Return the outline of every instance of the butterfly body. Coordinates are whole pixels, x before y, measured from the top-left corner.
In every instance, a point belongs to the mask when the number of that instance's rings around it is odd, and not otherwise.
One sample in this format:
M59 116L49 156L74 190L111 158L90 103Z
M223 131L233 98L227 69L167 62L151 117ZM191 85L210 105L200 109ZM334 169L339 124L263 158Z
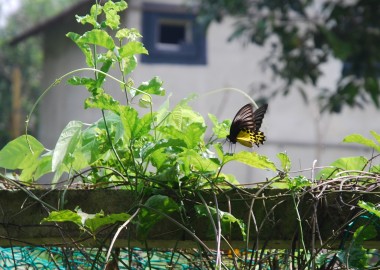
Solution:
M259 130L261 126L265 113L267 109L268 105L266 104L254 111L253 104L249 103L244 106L238 111L231 124L230 133L227 138L231 143L235 144L238 142L243 145L247 147L252 147L255 145L259 146L261 144L265 141L265 136L263 132Z

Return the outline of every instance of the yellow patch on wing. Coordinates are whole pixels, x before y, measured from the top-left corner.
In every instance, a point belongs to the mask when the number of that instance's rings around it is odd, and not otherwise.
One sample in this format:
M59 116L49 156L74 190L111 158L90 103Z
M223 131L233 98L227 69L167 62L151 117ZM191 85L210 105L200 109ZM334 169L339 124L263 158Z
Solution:
M254 131L247 129L242 129L238 134L236 140L238 142L243 145L247 147L253 147L254 143L255 144L258 146L264 142L265 140L265 136L263 132L259 131Z

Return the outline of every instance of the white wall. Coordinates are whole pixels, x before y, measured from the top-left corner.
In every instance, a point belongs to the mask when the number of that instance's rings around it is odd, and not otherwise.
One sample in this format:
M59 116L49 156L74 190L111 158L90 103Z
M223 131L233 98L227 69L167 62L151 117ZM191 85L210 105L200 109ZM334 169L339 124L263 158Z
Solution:
M232 30L232 20L225 20L223 24L212 24L208 31L207 38L207 66L194 66L163 64L139 64L132 77L137 84L148 80L157 75L163 80L167 93L173 93L171 101L174 104L191 93L197 93L202 96L191 104L207 118L207 112L215 114L221 120L228 118L232 119L239 108L250 101L241 95L231 91L226 91L206 96L201 95L210 91L221 88L230 87L238 88L248 92L252 90L251 86L272 80L271 75L262 72L259 62L265 55L266 50L252 45L244 47L239 42L227 43L227 38ZM279 96L270 102L268 112L264 119L263 129L267 137L267 142L258 149L252 149L266 155L272 160L276 160L276 153L285 151L291 156L294 170L310 168L314 159L319 159L318 165L327 165L338 157L363 154L369 156L369 152L359 147L346 146L340 143L344 136L353 133L360 133L367 136L369 130L380 131L375 119L380 113L370 106L364 110L345 110L341 115L319 115L316 104L305 104L298 93L293 93L285 97ZM62 83L46 96L41 107L41 119L40 140L49 147L53 147L61 130L71 120L93 121L101 117L100 112L95 110L82 110L84 99L88 96L86 90ZM46 77L46 83L50 83L65 72L84 66L84 59L79 49L70 41L63 43L56 49L54 58L47 58L45 69ZM230 163L226 168L226 172L234 173L241 182L263 181L267 177L273 177L275 173L261 171ZM126 27L135 27L141 30L141 16L139 8L140 1L131 1L126 23ZM321 85L328 85L335 84L340 68L339 62L332 61L325 67L326 75L321 81ZM117 84L109 84L113 94L122 99L122 95ZM239 145L235 150L252 150ZM159 106L159 101L155 104Z

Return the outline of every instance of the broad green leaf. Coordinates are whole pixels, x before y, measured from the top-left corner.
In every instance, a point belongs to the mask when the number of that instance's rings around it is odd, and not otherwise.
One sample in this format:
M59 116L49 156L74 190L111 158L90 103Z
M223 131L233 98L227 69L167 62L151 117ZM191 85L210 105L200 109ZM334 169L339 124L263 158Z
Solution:
M135 56L133 55L134 56L125 57L121 59L121 63L124 76L129 74L136 68L137 64L137 60Z
M281 189L287 189L289 188L289 184L286 182L282 181L280 182L275 182L270 185L272 188Z
M56 171L57 169L62 163L67 155L74 153L81 135L81 131L83 123L79 121L70 121L64 129L61 134L56 144L55 148L53 152L52 163L52 171Z
M72 222L80 226L82 226L82 223L80 215L79 216L76 212L69 210L63 210L59 211L52 211L49 215L49 216L45 218L40 222Z
M146 114L137 121L132 130L132 137L134 138L138 138L147 134L151 131L151 127L153 122L154 116L154 114L152 114L149 112Z
M157 77L152 78L149 82L145 82L141 84L138 88L141 91L138 91L131 89L131 95L134 96L145 93L146 94L152 94L156 95L163 96L165 95L165 91L163 87L162 88L163 82L160 78L156 76Z
M377 216L379 219L380 217L380 207L370 202L360 201L358 202L358 206Z
M180 169L178 164L174 164L174 165L167 168L166 168L155 175L154 175L150 178L155 182L159 182L165 185L166 188L178 188L179 184L179 181Z
M306 177L299 175L301 176L298 176L290 178L291 177L286 178L287 186L288 184L288 189L295 191L297 191L303 188L311 185L311 182Z
M181 100L175 107L172 111L166 118L164 122L164 125L171 126L169 125L173 125L179 130L181 130L186 126L192 123L200 123L204 126L205 126L205 122L203 117L198 113L193 110L187 103L194 97L189 97L189 98Z
M124 222L128 220L131 216L129 214L125 213L112 214L108 215L104 215L104 213L98 213L86 219L85 223L85 227L89 229L90 231L94 233L95 232L100 228L106 225L109 225L114 224L118 222Z
M81 36L79 34L71 32L70 32L66 34L66 36L75 42L85 56L86 62L89 67L94 67L95 65L93 61L94 58L93 55L92 51L89 45L85 43L81 43L80 40Z
M319 172L317 177L321 179L326 179L326 177L331 178L335 177L336 174L347 170L358 170L360 171L364 169L368 164L368 160L362 156L357 156L359 157L349 157L341 158L335 161L329 165L332 167L325 168L323 169Z
M52 155L50 154L41 157L29 167L24 169L21 174L19 179L25 182L31 182L37 180L42 176L48 173L52 172Z
M163 137L168 138L182 140L186 143L187 147L187 148L191 149L197 147L200 141L202 140L206 127L204 126L200 123L191 123L190 125L184 126L180 129L179 129L175 126L161 126L156 129L165 135Z
M78 23L85 24L87 23L91 24L95 28L99 28L99 25L97 21L96 22L96 17L102 13L102 6L97 4L93 4L90 10L90 14L86 14L85 16L79 16L77 15L75 16Z
M161 213L168 215L179 210L179 206L177 204L174 200L167 196L161 195L153 195L143 205L147 207L142 207L140 212L138 218L137 234L139 239L145 240L151 228L163 218L163 216Z
M97 29L93 29L84 33L83 35L79 37L76 41L79 44L91 44L99 46L112 50L116 47L112 38L106 31Z
M119 49L119 54L121 58L133 56L137 54L148 54L148 52L141 42L137 41L130 41Z
M229 156L225 156L224 159L224 163L226 163L232 161L237 161L255 168L264 169L268 169L276 172L276 168L273 162L269 160L266 156L262 156L258 154L255 152L250 152L242 151Z
M380 145L376 144L373 140L366 138L363 136L359 134L353 134L346 136L343 140L343 142L350 143L355 143L364 145L374 149L379 152L380 152Z
M121 40L125 38L131 41L135 41L140 38L142 37L142 36L137 29L133 28L127 29L129 28L125 28L118 30L115 36L117 38L120 40Z
M78 23L85 24L87 23L92 25L97 28L99 27L99 25L97 21L96 21L94 17L88 14L87 14L83 16L75 15L75 17Z
M370 224L371 225L365 225L361 226L355 230L352 243L348 247L348 248L343 250L344 252L343 256L344 260L348 261L350 268L357 269L363 269L367 268L368 264L368 260L370 256L367 251L363 246L363 242L375 238L377 235L377 231L374 225Z
M192 149L187 149L178 154L178 161L181 163L183 172L188 175L192 171L198 171L203 173L207 172L211 172L216 173L219 167L219 165L213 161L214 160L208 158L204 158L200 153Z
M213 129L212 127L213 132L219 140L220 139L226 139L227 135L229 134L229 130L231 123L231 121L229 120L224 120L223 122L219 123L218 120L215 115L209 113L208 115L210 119L213 124Z
M30 135L22 135L5 145L0 152L0 167L7 169L26 169L34 165L40 155L44 149L44 146L36 139Z
M115 145L123 138L124 134L124 128L119 115L110 112L105 115L105 121L103 118L100 119L88 128L82 132L82 139L80 152L82 152L86 159L89 164L92 164L99 159L102 158L104 153L108 151L111 147L105 126L106 121L110 137L113 145Z
M68 79L68 81L67 82L72 85L82 85L86 87L87 89L91 89L96 87L96 81L94 79L90 78L83 78L76 76L71 77L73 78Z
M136 125L137 125L138 119L138 113L134 108L127 106L122 106L120 112L121 121L122 121L125 132L125 133L127 140L130 140L131 139Z
M119 28L120 22L120 17L117 12L119 12L126 9L128 7L126 2L122 1L115 3L111 1L107 1L104 5L103 9L106 16L106 19L105 24L109 27L114 30Z
M101 93L90 97L85 100L85 109L90 108L96 108L104 110L108 110L113 112L117 114L119 114L119 102L112 97L111 95L105 93Z
M155 152L163 149L170 148L181 148L186 147L186 145L183 140L175 139L161 139L154 143L147 143L142 147L140 152L143 159L147 159L148 158ZM165 152L162 154L166 156Z
M288 155L285 153L278 153L277 156L281 162L281 167L284 172L289 172L291 168L291 162Z
M195 208L197 215L203 217L209 218L211 213L212 218L216 219L217 215L219 215L222 227L222 234L227 236L230 231L230 224L235 223L239 226L241 234L243 238L243 240L246 240L246 226L243 221L243 220L238 219L230 213L219 210L217 211L215 208L203 205L196 205ZM209 231L211 235L215 235L215 232L210 230L210 228L209 227ZM211 222L208 222L208 223L211 228Z

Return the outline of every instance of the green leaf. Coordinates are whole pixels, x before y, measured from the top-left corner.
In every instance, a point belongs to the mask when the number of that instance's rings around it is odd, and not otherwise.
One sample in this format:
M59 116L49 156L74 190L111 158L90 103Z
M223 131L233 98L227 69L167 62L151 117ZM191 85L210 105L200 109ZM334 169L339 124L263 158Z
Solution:
M33 180L37 180L42 176L48 173L52 172L52 155L50 152L48 155L38 158L32 165L28 167L23 170L20 176L20 180L24 181L25 182L32 182Z
M85 56L86 62L86 64L90 67L94 67L95 65L93 59L94 59L92 51L89 45L80 41L81 36L79 34L71 32L70 32L65 35L69 38L77 44L77 45Z
M126 57L122 58L121 62L122 66L123 74L126 75L130 74L136 67L137 65L137 60L135 56L128 56L130 57Z
M374 141L367 138L359 134L354 134L346 136L343 140L343 142L350 143L355 143L364 145L374 149L379 152L380 152L380 145L376 144Z
M106 225L110 225L119 222L127 221L131 216L130 215L126 213L122 213L106 215L105 216L103 212L93 215L89 215L85 220L85 224L84 222L85 227L89 229L90 231L94 233L95 232L100 228ZM82 211L81 214L83 213Z
M374 204L370 202L359 201L358 204L358 206L377 216L379 219L380 217L380 208Z
M115 36L117 38L120 40L124 39L125 38L131 41L135 41L140 38L142 37L142 36L137 29L133 28L129 29L128 28L125 28L118 30Z
M112 50L116 47L112 38L108 33L103 30L95 29L94 29L84 33L83 35L79 37L76 41L77 44L91 44L99 46Z
M106 19L105 24L109 27L114 30L119 28L120 22L120 17L117 13L124 10L128 7L126 2L122 1L115 3L111 1L107 1L104 5L103 9L106 16Z
M72 154L76 150L78 141L79 141L81 135L81 131L83 123L79 121L70 121L64 129L61 134L56 144L55 148L53 152L52 161L52 172L56 171L58 167L62 164L66 156Z
M284 172L289 172L291 168L291 162L288 155L285 153L278 153L277 156L281 162L281 167Z
M92 25L95 28L99 28L99 25L97 21L96 20L97 16L101 14L102 12L102 6L100 5L95 4L91 7L90 12L90 14L86 14L85 16L81 16L75 15L77 22L83 24L83 25L87 23Z
M136 125L137 125L138 119L138 115L137 111L133 108L128 106L124 106L122 107L121 108L120 115L123 125L125 132L126 137L129 141L131 139Z
M94 79L90 78L83 78L76 76L71 77L73 78L68 79L68 83L75 86L79 85L83 85L84 86L88 89L91 89L96 87L97 83Z
M160 121L160 126L174 126L178 130L182 130L187 126L192 123L199 123L203 125L201 126L205 126L205 122L203 117L198 113L196 112L187 104L190 100L191 99L185 99L178 103L175 107L169 114L164 114L169 111L163 111L160 115L164 116L164 120Z
M210 119L213 124L213 129L212 127L213 132L219 140L220 139L225 139L229 134L229 130L231 123L231 121L229 120L224 120L223 122L219 123L218 120L215 115L213 115L209 113L208 115Z
M190 172L194 171L198 171L204 173L208 172L212 172L214 174L216 173L220 165L216 163L211 159L203 157L199 152L192 149L185 149L183 152L179 153L178 157L178 161L180 162L182 166L182 170L186 175L190 174Z
M160 78L156 76L157 77L152 78L149 82L145 82L141 84L138 88L141 91L137 91L133 89L131 89L131 94L132 96L136 96L140 94L151 94L155 95L164 96L165 95L165 91L163 87L162 88L163 82Z
M85 109L90 108L96 108L104 110L109 110L117 114L118 114L120 109L119 107L120 105L118 101L116 100L110 95L106 93L100 93L98 94L90 97L85 100Z
M377 231L374 225L370 224L371 225L365 225L361 226L355 230L353 237L353 243L349 246L347 250L344 250L345 254L343 259L348 261L350 268L361 269L365 269L368 265L368 260L370 256L367 251L363 246L363 242L375 238L377 235Z
M317 178L324 179L327 177L331 178L335 177L337 173L348 170L356 170L360 171L364 169L368 164L368 160L362 156L357 156L359 157L349 157L341 158L331 163L330 167L322 169L318 174Z
M239 162L255 168L264 169L268 169L274 171L276 171L276 167L274 163L267 158L266 156L262 156L258 154L255 152L250 152L242 151L229 156L225 156L224 159L224 163L226 163L232 161L237 161Z
M137 234L139 239L145 240L148 235L151 228L163 218L162 213L166 214L170 214L179 210L179 206L177 204L174 200L167 196L161 195L152 195L143 205L147 207L142 207L140 212L138 218Z
M185 142L187 146L187 148L191 149L197 147L200 141L202 141L203 136L205 131L206 131L206 127L204 126L200 123L192 123L189 125L185 126L180 129L179 129L175 126L161 126L156 129L166 136L164 138L168 138L181 140Z
M45 218L40 222L72 222L78 225L78 226L82 226L82 221L80 215L79 216L76 212L69 210L62 210L60 211L52 211L49 215L49 216Z
M162 139L154 143L147 143L142 147L140 152L143 159L149 158L154 152L165 149L170 148L181 148L186 146L186 145L183 140L173 139ZM166 156L164 153L165 157L166 159Z
M219 210L218 211L214 208L209 206L203 205L197 205L194 207L198 216L201 216L209 218L211 213L211 215L215 221L218 214L220 219L222 227L222 234L227 236L230 231L230 225L234 223L235 223L239 226L241 234L243 238L243 240L246 240L246 227L243 221L243 220L238 219L230 213ZM209 229L209 231L211 235L215 235L215 232L214 232ZM211 229L211 222L208 222L208 223Z
M303 187L307 187L311 185L311 182L306 177L299 175L301 176L299 176L292 178L286 178L286 181L288 186L287 188L293 191L297 191L303 188Z
M133 56L137 54L148 54L148 52L141 42L137 41L130 41L119 49L119 54L121 58Z
M5 145L0 152L0 167L7 169L26 169L32 166L36 166L34 164L44 149L44 146L36 139L30 135L22 135Z

